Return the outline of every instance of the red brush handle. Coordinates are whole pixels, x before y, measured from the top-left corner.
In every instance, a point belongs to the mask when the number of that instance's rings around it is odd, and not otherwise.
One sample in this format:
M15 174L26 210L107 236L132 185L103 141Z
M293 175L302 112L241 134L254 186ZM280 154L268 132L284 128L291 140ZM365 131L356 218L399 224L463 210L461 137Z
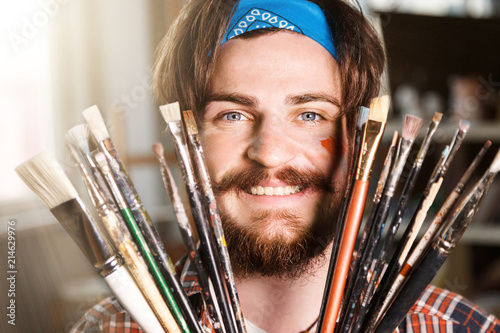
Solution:
M321 333L333 333L334 331L339 310L343 295L349 268L363 213L369 185L369 182L365 181L357 180L354 185L351 203L347 214L347 218L344 231L344 235L342 240L334 275L331 287L322 328Z

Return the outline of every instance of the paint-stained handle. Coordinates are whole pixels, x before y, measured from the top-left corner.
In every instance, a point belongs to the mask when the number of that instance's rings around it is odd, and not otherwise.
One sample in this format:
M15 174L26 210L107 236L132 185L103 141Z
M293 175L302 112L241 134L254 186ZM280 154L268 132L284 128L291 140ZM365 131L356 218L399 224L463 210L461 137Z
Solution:
M331 288L325 313L325 316L322 328L321 333L333 333L336 325L336 321L341 303L352 256L362 217L366 200L369 184L369 182L357 180L355 183L353 190L351 203L347 215L347 222L345 226L344 235L342 240Z

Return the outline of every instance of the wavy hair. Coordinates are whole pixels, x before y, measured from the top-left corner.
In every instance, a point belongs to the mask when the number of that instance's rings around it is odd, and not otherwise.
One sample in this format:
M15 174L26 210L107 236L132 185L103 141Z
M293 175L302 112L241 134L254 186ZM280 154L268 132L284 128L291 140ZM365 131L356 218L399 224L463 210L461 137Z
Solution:
M162 104L178 101L182 109L190 109L198 113L202 111L207 99L208 87L221 41L229 23L236 0L189 0L158 47L154 69L154 88L157 99ZM379 94L382 73L384 68L384 51L377 33L359 10L341 0L309 0L321 7L326 16L334 37L339 62L342 91L342 112L346 118L349 129L353 130L359 106L368 106L371 99ZM264 34L273 29L259 29L254 34ZM248 33L237 37L250 38L252 34Z

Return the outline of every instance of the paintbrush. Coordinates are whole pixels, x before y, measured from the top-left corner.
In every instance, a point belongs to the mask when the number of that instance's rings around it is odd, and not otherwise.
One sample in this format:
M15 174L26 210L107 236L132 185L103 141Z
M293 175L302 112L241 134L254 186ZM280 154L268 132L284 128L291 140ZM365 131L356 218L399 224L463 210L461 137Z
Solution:
M415 139L422 125L422 119L411 115L407 115L404 121L402 134L395 160L391 171L385 186L374 220L366 222L372 225L366 246L362 254L360 270L356 277L356 281L353 294L350 301L348 317L348 321L344 327L343 332L349 332L350 328L349 322L349 318L353 318L357 308L360 308L354 324L354 328L353 332L359 331L359 323L364 319L366 305L362 307L362 291L367 289L367 280L368 274L373 262L375 250L381 237L384 225L388 215L391 202L396 190L396 188ZM365 298L370 297L365 293Z
M391 306L376 329L381 332L392 332L399 324L428 285L432 280L471 222L496 175L500 169L500 151L499 151L488 169L474 187L461 202L450 217L450 221L446 222L447 227L440 232L438 238L432 243L432 247L410 277L395 299Z
M390 224L387 228L387 232L385 238L380 246L381 249L377 259L374 264L370 280L367 285L363 302L361 303L361 307L355 326L355 331L359 331L370 302L380 279L387 266L386 265L387 256L394 242L395 236L400 225L420 171L425 157L429 148L432 139L442 118L442 113L435 112L419 150L411 168L410 172L404 187L394 216Z
M114 211L117 218L119 219L121 227L124 233L127 233L127 237L132 238L132 236L127 228L126 223L121 213L118 208L110 189L100 170L96 164L92 155L91 155L88 142L89 136L88 126L85 124L81 124L73 127L65 133L65 137L69 144L78 149L85 159L86 164L89 168L94 181L95 181L97 187L110 207ZM80 155L75 154L71 151L71 147L68 147L74 159Z
M237 330L233 312L228 300L224 283L221 274L216 249L209 226L208 218L206 215L201 195L197 184L195 178L190 158L181 123L181 114L178 102L160 106L160 110L176 148L177 156L179 164L183 177L193 217L200 241L200 244L205 265L207 269L214 288L214 294L217 300L224 326L228 333L235 333Z
M382 244L378 261L373 271L373 276L367 290L368 300L370 300L384 269L388 254L394 242L395 236L400 225L407 207L417 179L432 139L442 118L442 113L435 112L428 128L426 134L415 159L404 187L394 216L389 227L385 239Z
M109 164L110 175L106 176L107 183L112 188L111 182L117 185L112 192L132 234L137 244L140 248L159 287L181 328L185 331L202 332L191 304L178 278L170 257L167 255L160 237L140 199L138 194L122 163L110 137L103 119L97 107L93 106L82 112L96 141L107 162L100 165L101 169ZM119 200L116 196L121 196L123 200Z
M346 221L337 261L326 308L321 333L330 333L334 331L347 277L351 259L365 205L373 161L384 131L389 107L390 100L388 96L383 96L378 98L373 99L370 105L370 113L364 129L363 137L355 181L352 191L352 199L346 215Z
M222 224L212 188L211 181L206 165L203 150L198 137L198 131L195 118L191 110L183 112L184 120L187 131L187 137L188 145L192 160L195 166L197 178L203 192L205 201L205 209L207 214L210 218L210 225L216 241L217 251L223 272L227 290L229 295L232 308L235 315L236 322L239 332L246 333L246 329L239 299L237 292L235 281L228 251L226 245Z
M351 262L351 269L347 281L347 286L344 297L345 302L342 307L339 317L339 321L343 325L337 325L334 332L340 332L346 325L347 321L352 321L352 317L346 314L349 310L349 306L353 306L351 302L355 284L358 273L362 255L370 234L373 225L369 222L374 221L385 186L396 152L396 145L399 139L399 135L398 131L395 131L385 159L382 171L379 178L368 217L366 220L365 226L358 245L356 249L356 253Z
M389 291L395 278L392 274L395 274L391 271L399 268L394 268L394 265L398 265L396 261L398 257L396 252L390 264L385 264L384 270L388 269L390 271L385 273L370 303L370 313L369 318L366 322L370 322L377 319L378 314L385 305L384 305L387 301L387 294ZM446 146L442 153L438 162L436 165L432 174L433 175L437 173L439 169L443 166L449 153L449 146ZM436 177L431 175L430 179L434 179Z
M391 269L389 275L390 281L394 281L402 267L411 248L426 217L427 213L435 198L440 188L451 163L466 135L470 126L470 122L462 120L460 123L450 146L449 152L442 163L438 165L431 176L425 189L424 188L423 196L402 238L402 241L397 249L390 265Z
M16 171L21 178L42 201L72 238L90 262L104 279L106 283L116 296L120 303L145 332L158 332L164 331L148 302L119 257L115 253L99 226L88 211L75 189L58 163L48 153L43 153L34 157L17 167Z
M171 201L172 205L178 224L181 236L187 249L187 254L189 259L196 269L198 278L198 281L208 314L213 322L213 326L216 330L220 330L221 325L215 311L215 305L210 292L209 279L204 266L194 238L188 218L174 179L169 167L164 156L164 149L162 143L155 143L152 148L159 162L163 181Z
M453 191L450 194L433 220L423 236L420 240L407 259L397 277L391 286L391 289L388 294L390 298L397 294L412 272L413 269L418 265L422 258L428 250L437 233L441 229L447 228L447 226L442 226L442 222L447 218L451 209L453 208L465 185L482 158L491 145L491 141L487 141L463 175ZM377 318L371 316L370 320L365 323L365 331L372 331L375 326ZM380 317L380 313L384 309L379 309L376 317Z
M84 158L87 165L89 167L94 180L95 180L105 197L111 201L116 208L116 203L108 186L100 170L95 164L94 160L90 152L89 141L90 137L89 134L88 124L80 124L73 127L65 133L65 137L67 141L78 149ZM117 214L120 211L116 210Z
M345 217L351 200L352 188L354 184L355 177L359 155L362 136L364 127L368 118L369 112L369 108L361 106L359 111L354 136L354 144L352 152L353 155L350 162L348 176L347 186L342 203L342 205L339 216L337 220L330 259L329 266L319 317L316 332L321 332L324 320L325 312L330 292L338 254L345 224Z
M172 293L179 293L179 291L172 288L172 290L163 277L160 270L142 233L141 232L133 215L111 172L111 168L117 168L118 166L113 164L109 165L103 153L99 152L95 156L96 161L110 187L114 197L132 235L135 242L138 246L144 258L149 269L155 280L157 286L161 292L168 306L179 326L184 332L190 332L190 330L182 313ZM193 311L188 308L186 311Z

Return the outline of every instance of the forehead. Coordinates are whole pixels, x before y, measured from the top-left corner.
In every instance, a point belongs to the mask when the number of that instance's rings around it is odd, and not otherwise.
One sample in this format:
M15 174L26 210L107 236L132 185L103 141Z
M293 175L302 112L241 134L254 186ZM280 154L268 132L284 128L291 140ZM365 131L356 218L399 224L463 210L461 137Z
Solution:
M279 85L283 89L315 89L322 87L330 93L334 90L340 92L340 77L338 63L325 48L311 38L297 33L284 30L248 38L235 38L225 43L221 47L219 55L215 62L214 72L211 78L211 90L217 90L222 87L232 87L232 89L242 89L248 86L260 83L263 86L272 86Z

